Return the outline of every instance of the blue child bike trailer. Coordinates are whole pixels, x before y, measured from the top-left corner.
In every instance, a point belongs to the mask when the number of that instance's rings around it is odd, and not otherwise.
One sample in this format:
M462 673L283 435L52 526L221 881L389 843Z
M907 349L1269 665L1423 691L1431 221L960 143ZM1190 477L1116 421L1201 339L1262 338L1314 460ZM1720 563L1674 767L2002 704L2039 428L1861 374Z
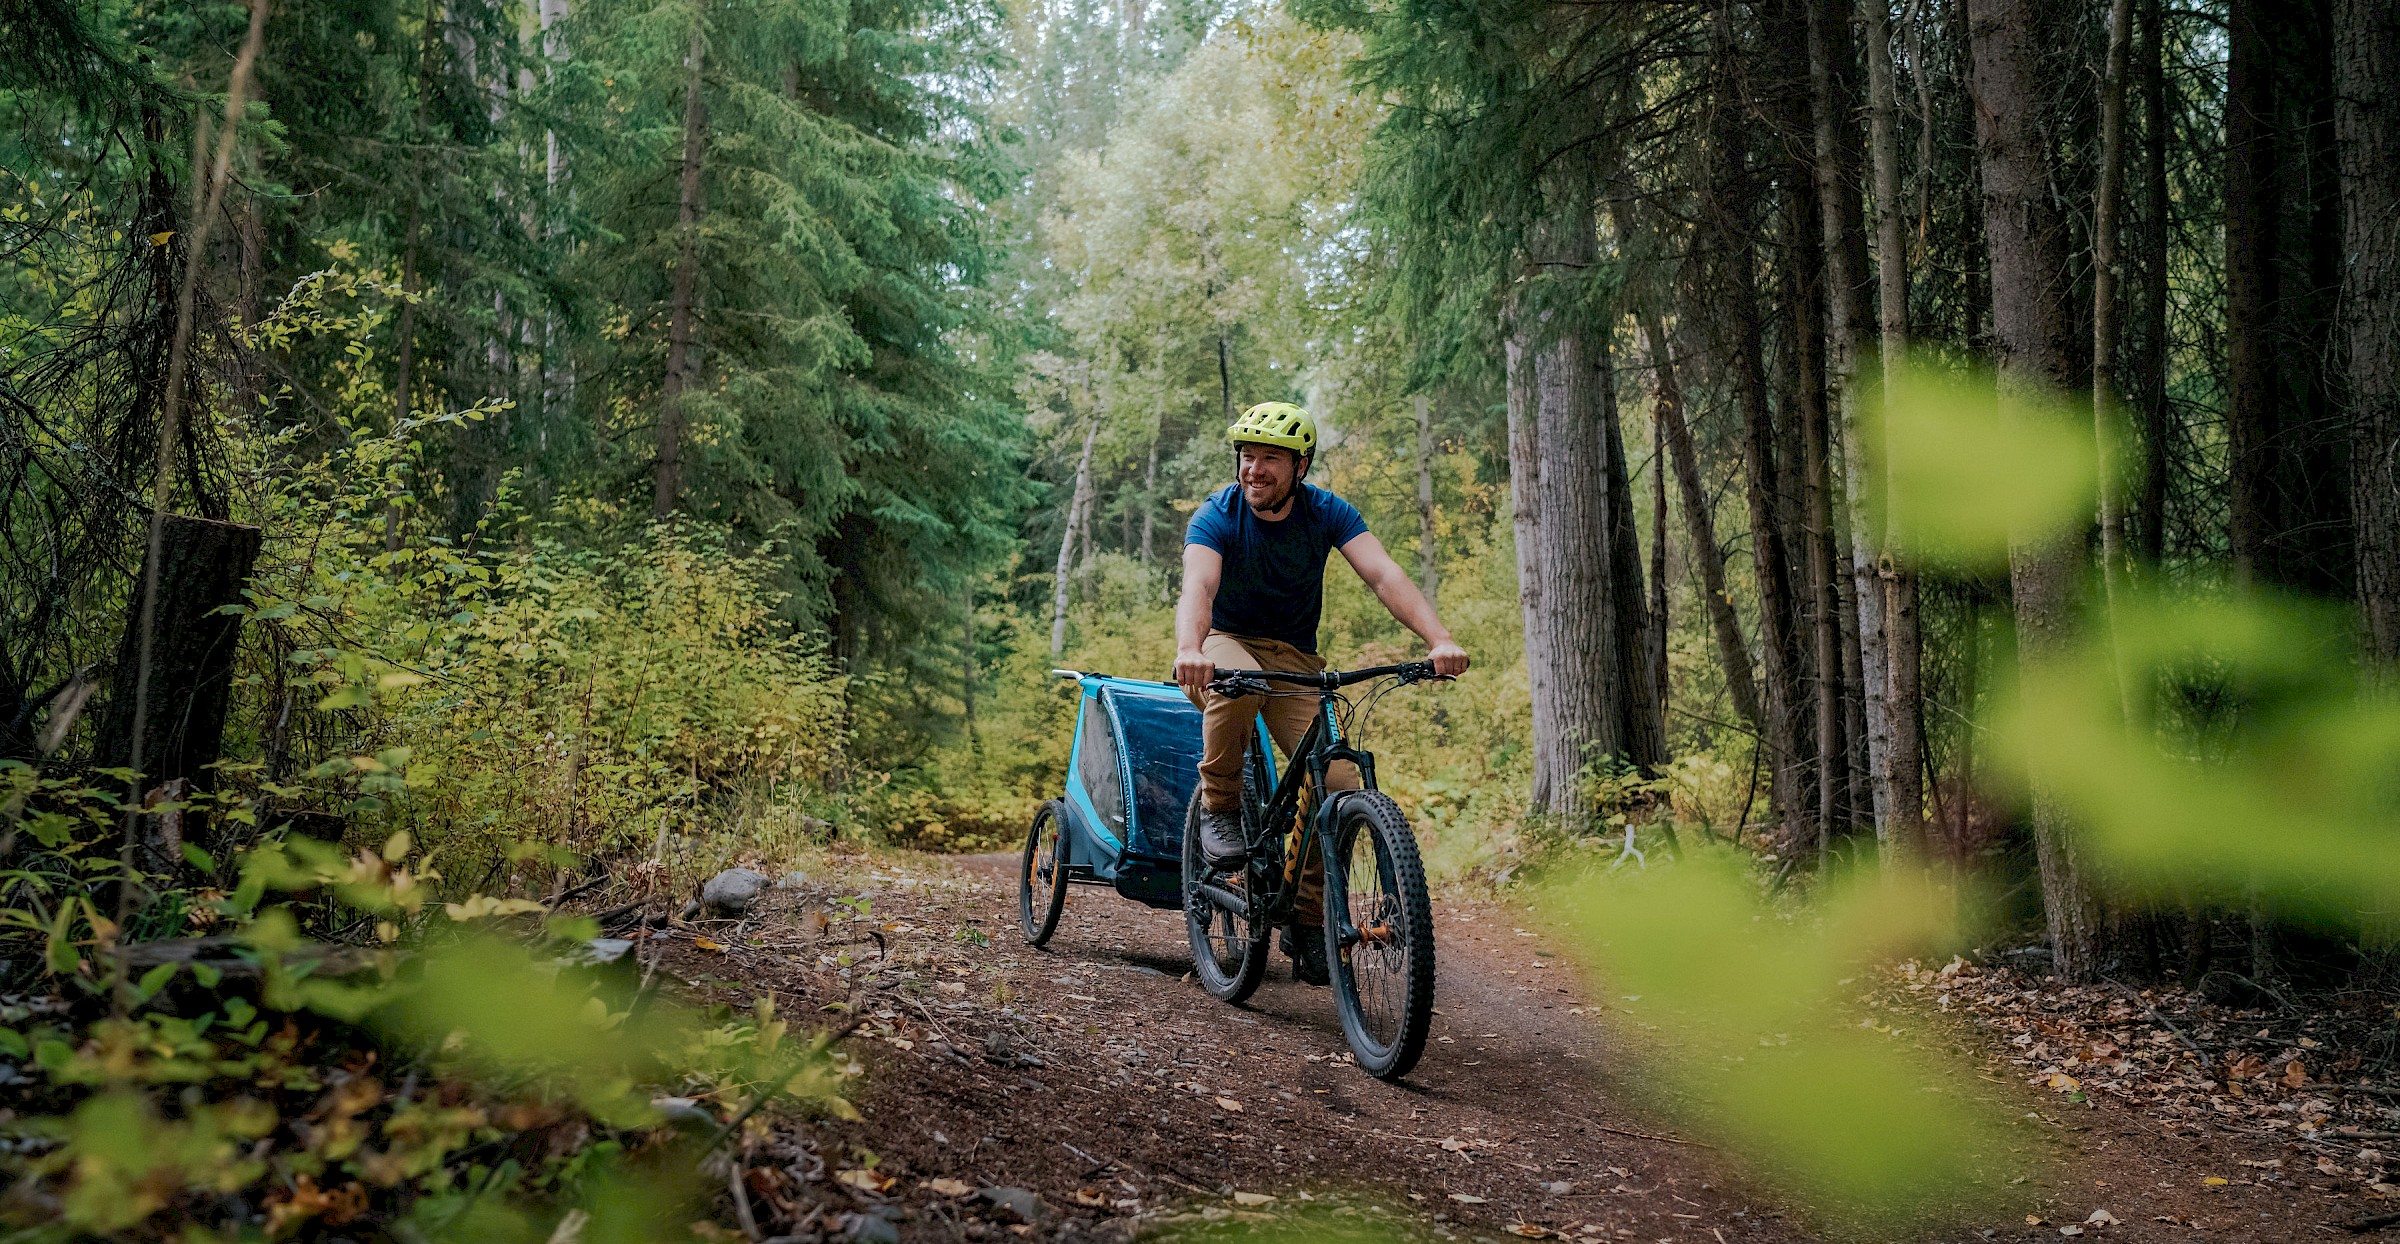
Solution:
M1078 710L1063 796L1046 801L1036 812L1025 845L1020 885L1021 913L1028 942L1041 946L1054 930L1068 884L1111 885L1123 896L1156 909L1182 908L1182 836L1202 748L1200 713L1176 684L1057 669L1052 674L1079 686ZM1261 723L1259 754L1272 755Z

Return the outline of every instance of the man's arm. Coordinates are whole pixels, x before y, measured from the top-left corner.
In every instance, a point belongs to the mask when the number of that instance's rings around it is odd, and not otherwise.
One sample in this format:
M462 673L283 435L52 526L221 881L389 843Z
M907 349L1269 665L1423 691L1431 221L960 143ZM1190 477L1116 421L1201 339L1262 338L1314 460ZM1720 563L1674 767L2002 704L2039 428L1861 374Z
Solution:
M1222 556L1217 550L1198 544L1186 544L1183 551L1183 580L1175 617L1176 654L1173 679L1188 693L1197 695L1203 691L1214 672L1213 664L1201 651L1209 629L1214 597L1221 581Z
M1465 672L1471 661L1442 624L1431 603L1371 533L1362 533L1340 547L1340 552L1395 618L1429 644L1430 658L1439 674L1454 677Z

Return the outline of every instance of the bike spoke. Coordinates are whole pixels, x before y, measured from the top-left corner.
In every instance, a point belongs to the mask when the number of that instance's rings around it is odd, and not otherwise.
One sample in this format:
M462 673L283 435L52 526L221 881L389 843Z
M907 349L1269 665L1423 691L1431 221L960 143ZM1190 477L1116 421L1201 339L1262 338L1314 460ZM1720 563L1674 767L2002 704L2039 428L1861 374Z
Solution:
M1359 931L1359 940L1346 952L1360 1016L1371 1039L1381 1046L1397 1040L1404 1016L1408 982L1404 916L1390 882L1391 868L1376 834L1363 828L1351 842L1344 870L1348 881L1347 910L1351 925Z

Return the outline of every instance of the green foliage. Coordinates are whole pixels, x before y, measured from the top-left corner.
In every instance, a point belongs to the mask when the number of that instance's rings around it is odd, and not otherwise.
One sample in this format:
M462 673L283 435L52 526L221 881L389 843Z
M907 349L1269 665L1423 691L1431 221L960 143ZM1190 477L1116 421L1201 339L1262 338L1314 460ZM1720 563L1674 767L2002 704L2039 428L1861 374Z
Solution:
M599 321L577 364L593 380L580 396L611 444L653 444L666 368L673 279L685 240L676 187L686 150L687 55L699 40L702 121L696 137L702 220L694 227L696 339L705 368L684 395L687 510L755 540L778 540L795 614L836 622L848 644L885 655L909 647L911 619L951 597L963 579L1001 554L1026 487L1013 467L1023 433L992 365L1004 354L974 292L988 259L973 212L995 186L980 117L963 94L983 78L981 32L993 16L977 6L940 10L947 38L921 37L938 7L921 1L853 6L806 0L738 0L709 4L609 0L579 7L556 36L573 50L542 98L572 162L580 245L562 275L594 298ZM646 472L646 447L607 469ZM641 504L613 487L603 493L620 506Z
M823 1035L799 1037L764 999L749 1017L705 1016L637 992L631 972L616 979L557 959L578 944L499 937L475 925L525 906L474 899L447 907L458 931L407 957L388 951L343 960L310 951L295 934L294 903L329 900L351 914L390 919L425 906L404 835L370 854L289 837L249 855L237 891L208 905L241 952L229 961L165 962L134 980L107 921L91 916L92 938L68 945L53 970L92 1000L118 999L113 1012L67 997L0 1009L0 1044L41 1077L7 1124L22 1154L0 1216L38 1240L157 1234L160 1225L207 1224L228 1197L263 1207L269 1238L284 1238L312 1219L332 1228L363 1219L416 1239L544 1239L564 1212L611 1204L632 1218L609 1226L610 1235L689 1207L699 1191L688 1173L699 1153L664 1130L650 1096L665 1091L751 1112L772 1103L851 1117L844 1084L860 1070Z
M1663 1082L1661 1102L1829 1210L1879 1218L1956 1205L1974 1194L1957 1177L1974 1170L1990 1195L2006 1170L1995 1107L1959 1095L1949 1086L1971 1077L1968 1070L1853 1019L1844 985L1903 956L1945 957L1952 947L1951 910L1933 888L1913 879L1863 873L1831 882L1806 910L1779 910L1761 902L1744 856L1712 850L1688 855L1674 867L1592 874L1571 871L1546 881L1540 902L1604 976L1603 991L1647 1034L1634 1038Z
M510 489L473 539L459 544L403 525L427 483L431 435L502 414L500 403L374 429L372 356L361 350L351 395L368 413L336 416L343 434L331 449L301 458L285 440L237 428L236 443L254 445L260 515L274 535L245 607L259 645L244 681L257 694L336 731L343 745L303 774L267 773L270 785L303 778L373 840L406 830L457 874L478 874L517 844L593 857L696 831L717 799L760 788L797 804L818 790L844 751L844 691L815 641L792 626L779 589L788 551L772 543L737 546L720 526L668 523L644 529L595 528L525 515ZM331 272L319 274L252 332L263 343L350 337L372 330L390 288Z
M1878 483L1866 520L1879 530L1891 525L1898 549L1919 563L1971 570L2005 568L2012 537L2075 525L2093 513L2098 476L2092 424L2065 402L2045 393L2010 394L2003 401L1989 372L1947 368L1930 355L1899 369L1870 409L1866 426L1870 459L1883 468L1869 473Z
M2120 602L2107 627L2091 626L2070 652L2024 667L2018 687L1992 710L1996 750L2017 780L2059 800L2088 831L2084 839L2114 889L2130 895L2184 899L2197 894L2228 902L2255 896L2288 915L2331 927L2385 933L2400 871L2400 703L2361 687L2348 656L2349 616L2324 605L2222 589L2146 594ZM2115 691L2121 684L2143 689L2136 702L2159 706L2153 719L2126 721Z

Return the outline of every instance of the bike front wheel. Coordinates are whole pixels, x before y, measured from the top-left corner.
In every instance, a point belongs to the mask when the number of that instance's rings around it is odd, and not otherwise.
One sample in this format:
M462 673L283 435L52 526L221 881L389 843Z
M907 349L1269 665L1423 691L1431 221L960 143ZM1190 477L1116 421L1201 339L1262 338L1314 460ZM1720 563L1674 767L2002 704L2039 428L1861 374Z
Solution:
M1346 797L1328 842L1324 933L1333 991L1345 1036L1360 1067L1378 1078L1396 1080L1414 1067L1423 1052L1430 1028L1435 982L1435 953L1429 890L1416 841L1399 806L1378 791Z

